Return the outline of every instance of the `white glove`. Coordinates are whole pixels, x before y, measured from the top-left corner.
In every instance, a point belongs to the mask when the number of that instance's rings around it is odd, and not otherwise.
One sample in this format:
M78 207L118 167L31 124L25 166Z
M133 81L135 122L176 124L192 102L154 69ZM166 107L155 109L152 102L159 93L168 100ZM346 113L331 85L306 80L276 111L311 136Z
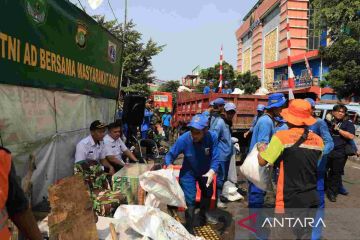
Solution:
M212 182L215 175L215 171L212 169L211 169L205 174L201 176L209 178L207 180L206 187L209 187Z

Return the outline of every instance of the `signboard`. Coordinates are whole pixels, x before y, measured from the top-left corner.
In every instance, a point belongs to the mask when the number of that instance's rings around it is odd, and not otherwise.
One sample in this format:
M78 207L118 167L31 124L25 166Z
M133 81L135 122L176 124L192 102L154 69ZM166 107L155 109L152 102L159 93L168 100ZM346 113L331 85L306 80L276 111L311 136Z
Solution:
M119 53L121 45L118 40L94 20L68 1L60 0L13 0L0 2L0 67L1 71L0 83L41 88L67 91L115 99L117 95L118 80L120 69Z
M172 93L168 92L154 92L152 95L152 97L154 101L154 106L158 108L160 112L165 112L165 108L166 109L170 112L172 111Z
M157 102L168 102L168 96L166 95L154 95L154 101Z

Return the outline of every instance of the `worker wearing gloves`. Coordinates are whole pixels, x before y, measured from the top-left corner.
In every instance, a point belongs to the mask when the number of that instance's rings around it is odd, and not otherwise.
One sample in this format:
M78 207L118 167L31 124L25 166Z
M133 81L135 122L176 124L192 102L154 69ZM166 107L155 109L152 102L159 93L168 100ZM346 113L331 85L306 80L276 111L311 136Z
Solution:
M186 223L185 228L192 234L194 233L193 226L195 213L196 189L196 183L197 181L201 190L200 215L200 223L205 224L207 220L210 223L217 223L207 213L210 206L211 197L213 193L212 183L219 164L218 142L216 134L208 130L208 118L201 114L196 114L188 125L190 130L179 137L168 153L165 158L165 163L168 168L172 168L172 164L179 154L184 154L184 158L179 178L181 187L184 192L187 208L185 215Z
M269 96L268 101L268 105L265 107L266 111L258 120L253 130L250 146L250 152L256 144L260 142L269 143L272 136L275 132L275 117L280 116L280 113L284 106L285 106L286 100L282 93L274 93ZM248 197L248 208L262 208L264 203L264 199L266 192L257 187L253 183L249 182Z
M210 130L216 132L218 139L219 161L220 161L219 166L219 170L217 176L217 183L216 187L217 195L216 193L217 199L217 207L221 208L225 208L227 206L221 201L220 197L222 193L222 189L225 181L226 181L230 162L233 151L233 148L231 140L231 135L229 125L226 124L224 120L220 114L222 113L221 106L226 102L221 98L219 98L214 101L214 112L211 118ZM225 108L224 111L225 113Z

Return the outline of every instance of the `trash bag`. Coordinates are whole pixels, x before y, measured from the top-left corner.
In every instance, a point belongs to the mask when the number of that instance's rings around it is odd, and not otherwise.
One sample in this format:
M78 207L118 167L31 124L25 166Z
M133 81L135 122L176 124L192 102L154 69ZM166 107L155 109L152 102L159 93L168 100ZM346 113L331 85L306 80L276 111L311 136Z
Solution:
M239 192L238 194L238 189L235 185L235 184L229 181L226 181L223 186L222 192L222 196L226 198L227 200L232 201L236 201L244 199L244 198Z
M135 231L143 236L153 239L160 240L171 240L175 239L190 240L201 240L204 238L196 237L187 232L187 231L183 225L167 214L161 211L160 209L142 205L121 205L116 211L114 215L114 219L119 219L121 222L120 226L116 226L121 228L123 232L131 233L131 229Z
M236 155L235 153L236 151L234 147L234 153L231 158L229 166L228 176L227 180L233 183L237 183L237 179L236 162Z
M186 205L184 193L181 188L172 169L162 169L154 171L148 171L139 176L139 181L141 186L145 191L149 193L145 201L145 205L149 206L158 207L158 204L161 203L173 206L187 208Z
M241 173L251 182L257 186L259 188L265 191L267 191L271 189L271 177L272 167L267 165L262 167L258 164L258 152L259 154L257 147L258 144L256 144L246 158L240 168Z

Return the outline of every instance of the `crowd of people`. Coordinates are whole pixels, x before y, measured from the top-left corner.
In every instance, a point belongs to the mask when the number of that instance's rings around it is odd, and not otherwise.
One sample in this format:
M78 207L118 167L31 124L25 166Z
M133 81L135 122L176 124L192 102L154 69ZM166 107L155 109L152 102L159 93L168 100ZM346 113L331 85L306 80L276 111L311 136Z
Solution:
M346 106L341 104L334 106L331 116L325 120L315 117L315 102L311 99L296 99L288 101L282 93L276 93L269 96L267 107L261 104L257 108L257 115L254 119L251 129L244 134L244 138L250 138L250 151L255 147L259 150L258 161L259 166L272 165L274 170L272 174L276 187L275 211L282 212L289 208L314 209L320 209L325 207L325 193L330 201L335 201L338 194L348 195L348 191L343 186L341 177L344 173L345 164L350 152L357 153L356 145L354 144L355 130L353 123L346 119ZM216 185L217 207L227 207L221 200L222 187L228 175L230 158L234 151L231 140L231 129L233 117L236 113L236 106L230 102L226 102L221 97L210 103L208 110L193 117L188 125L189 130L179 137L165 158L165 163L170 169L179 154L183 154L184 158L180 174L180 184L184 192L188 208L185 213L186 227L191 234L194 230L194 221L196 182L198 182L202 196L200 204L200 224L217 222L208 212L213 189L212 182L216 174ZM264 209L265 192L248 180L248 209ZM320 236L321 230L314 230L312 234Z
M258 161L259 166L274 165L273 180L276 185L276 192L275 209L280 212L287 208L325 208L325 194L330 201L335 202L338 194L348 195L342 183L342 178L346 161L350 153L357 153L356 145L353 140L355 136L355 129L353 123L346 119L346 105L335 105L331 115L324 120L315 116L315 102L311 99L296 99L288 101L282 93L276 93L269 96L267 106L259 104L251 128L244 134L244 138L249 138L250 142L249 149L257 148L259 152ZM218 222L208 213L213 192L212 182L216 174L216 185L217 207L226 209L226 205L222 200L222 190L228 174L230 160L234 152L232 140L232 120L237 111L234 103L218 98L210 103L208 110L194 116L189 124L180 126L179 138L175 142L165 157L165 164L168 168L172 168L174 162L180 154L184 155L179 181L184 193L188 208L185 213L186 227L190 233L193 233L195 211L196 181L199 185L202 196L200 207L200 220L201 224ZM124 156L133 161L139 161L125 145L120 120L107 125L97 120L90 125L90 135L83 139L77 144L75 158L76 163L83 161L96 161L101 163L107 172L111 175L125 165ZM163 129L165 139L169 138L172 117L167 110L161 117L158 110L152 108L152 101L147 101L141 131L141 138L148 138L148 130L160 125ZM248 209L263 209L266 192L249 181L248 186Z
M276 198L274 204L276 212L283 212L287 209L325 209L325 195L330 201L335 202L338 194L348 195L349 193L342 183L345 165L348 157L359 153L354 141L355 135L355 126L347 117L347 109L345 105L339 104L334 106L332 112L324 120L315 116L315 100L309 98L288 100L282 93L275 93L270 95L266 106L259 104L250 130L243 135L250 140L250 151L255 147L259 152L256 163L260 166L272 165L274 170L272 174L275 185ZM194 233L196 186L197 182L201 190L200 213L200 224L215 224L219 221L209 213L211 198L213 194L213 182L216 175L216 187L217 207L226 209L226 204L221 199L222 190L228 174L230 160L234 153L232 138L232 122L237 109L234 103L218 98L211 102L207 110L194 116L188 124L183 123L179 125L179 136L165 157L164 165L170 169L180 154L184 156L179 177L179 183L184 193L187 206L185 213L186 228L190 233ZM121 119L107 125L96 119L90 126L90 134L76 145L75 166L92 162L101 165L108 174L112 175L126 164L125 158L138 163L137 157L125 145L126 138ZM0 148L0 159L6 167L1 169L2 175L7 176L8 195L1 198L2 209L7 209L10 218L19 226L23 225L22 217L26 218L26 222L34 226L34 220L22 191L14 179L15 174L9 150ZM148 130L161 126L164 130L164 138L169 139L172 115L167 110L161 117L158 109L153 109L151 99L146 104L143 122L139 130L142 138L148 138ZM255 211L265 208L265 192L248 180L248 208ZM39 236L38 228L33 227L36 231L32 231L24 226L23 230L27 236ZM314 229L311 235L318 239L321 235L321 230ZM9 232L0 232L0 236L7 236ZM17 199L18 203L15 207L12 199Z

